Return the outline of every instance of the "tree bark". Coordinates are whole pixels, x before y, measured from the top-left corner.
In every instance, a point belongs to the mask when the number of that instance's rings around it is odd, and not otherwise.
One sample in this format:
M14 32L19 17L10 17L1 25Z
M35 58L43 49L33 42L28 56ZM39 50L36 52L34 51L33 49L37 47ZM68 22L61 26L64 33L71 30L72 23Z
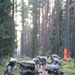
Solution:
M70 17L69 10L70 0L67 0L66 3L66 18L65 31L65 48L67 48L68 52L68 57L69 55L69 51L70 53L69 48L69 28L70 24L69 23Z
M56 0L55 4L56 2L56 8L55 6L56 10L55 8L56 12L55 14L56 16L56 23L55 21L56 25L56 52L60 57L60 24L59 19L60 7L60 0Z
M25 52L24 53L25 47L25 40L24 35L25 37L24 29L25 31L24 26L24 0L22 0L22 25L21 38L21 57L23 57Z

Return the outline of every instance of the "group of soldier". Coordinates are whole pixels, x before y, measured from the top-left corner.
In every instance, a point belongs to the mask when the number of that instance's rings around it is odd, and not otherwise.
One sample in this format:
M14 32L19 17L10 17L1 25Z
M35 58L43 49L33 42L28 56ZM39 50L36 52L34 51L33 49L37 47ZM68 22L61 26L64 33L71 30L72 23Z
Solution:
M19 63L20 69L19 75L37 75L35 74L39 75L39 73L43 73L38 70L41 68L45 71L47 71L49 75L62 75L63 74L60 67L60 59L58 55L54 54L51 56L51 61L49 62L47 61L47 57L45 56L41 56L39 55L32 59L27 61L26 60L24 61L18 62L15 58L11 58L8 64L6 64L6 72L5 70L4 75L14 75L13 73L13 69L17 63L18 65Z

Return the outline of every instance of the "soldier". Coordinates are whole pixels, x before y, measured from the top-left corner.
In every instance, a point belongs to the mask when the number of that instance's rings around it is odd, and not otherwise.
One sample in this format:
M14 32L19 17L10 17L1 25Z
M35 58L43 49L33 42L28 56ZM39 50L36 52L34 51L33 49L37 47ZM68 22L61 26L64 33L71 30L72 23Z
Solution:
M5 75L14 75L13 72L13 67L15 66L14 62L9 62L9 63L4 74Z
M35 62L35 69L34 73L38 75L39 75L39 71L38 73L39 67L39 59L38 58L34 58L31 60Z
M20 65L20 75L21 75L26 72L26 66L25 68L26 64L25 66L26 63L25 62L21 62Z
M60 62L60 57L58 55L54 54L51 56L51 63L47 64L46 71L48 71L49 75L62 75L65 74L61 71Z
M35 72L35 62L33 61L27 61L26 64L26 72L21 75L35 75L34 70Z
M13 69L15 66L17 61L13 59L11 60L10 61L7 65L6 63L6 72L5 70L4 75L15 75L13 73Z
M39 58L39 62L40 66L42 66L43 69L45 69L47 60L47 57L46 56L42 56L38 55L37 58Z
M60 67L60 57L58 55L54 54L52 55L51 56L51 63L56 63L57 61L57 63Z
M56 63L50 63L52 64L48 64L46 68L46 71L48 71L48 74L51 75L60 75L61 71L60 66Z

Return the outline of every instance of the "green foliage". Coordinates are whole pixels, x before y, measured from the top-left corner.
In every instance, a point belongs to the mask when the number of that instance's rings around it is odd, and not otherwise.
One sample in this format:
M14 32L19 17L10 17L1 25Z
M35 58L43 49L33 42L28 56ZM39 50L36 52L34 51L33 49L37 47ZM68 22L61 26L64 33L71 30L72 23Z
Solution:
M61 67L65 74L66 75L75 75L75 71L73 59L72 58L68 58L68 60L66 61L61 60Z
M39 55L42 55L43 53L42 46L39 51Z
M3 59L2 64L0 64L0 75L3 74L6 68L5 67L6 63L10 60L8 59Z
M2 57L11 56L13 53L16 47L16 41L15 43L16 35L15 26L15 22L13 20L13 16L12 15L13 13L11 15L11 9L13 12L12 8L13 3L11 3L11 0L4 0L6 1L2 0L4 1L0 1L0 57Z
M68 58L67 62L74 62L74 59L70 58Z

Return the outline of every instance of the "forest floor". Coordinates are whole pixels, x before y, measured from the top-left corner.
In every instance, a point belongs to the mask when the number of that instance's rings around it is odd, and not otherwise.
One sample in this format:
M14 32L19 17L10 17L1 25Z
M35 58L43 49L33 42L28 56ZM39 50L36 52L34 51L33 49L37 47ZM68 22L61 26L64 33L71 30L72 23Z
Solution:
M75 75L75 72L74 63L73 59L70 58L66 61L61 60L61 69L64 73L64 75ZM5 70L5 65L8 61L8 59L4 59L1 65L0 66L0 75L2 75ZM14 69L15 75L19 75L19 65L17 65ZM42 70L43 72L44 73L39 75L48 75L47 72Z

